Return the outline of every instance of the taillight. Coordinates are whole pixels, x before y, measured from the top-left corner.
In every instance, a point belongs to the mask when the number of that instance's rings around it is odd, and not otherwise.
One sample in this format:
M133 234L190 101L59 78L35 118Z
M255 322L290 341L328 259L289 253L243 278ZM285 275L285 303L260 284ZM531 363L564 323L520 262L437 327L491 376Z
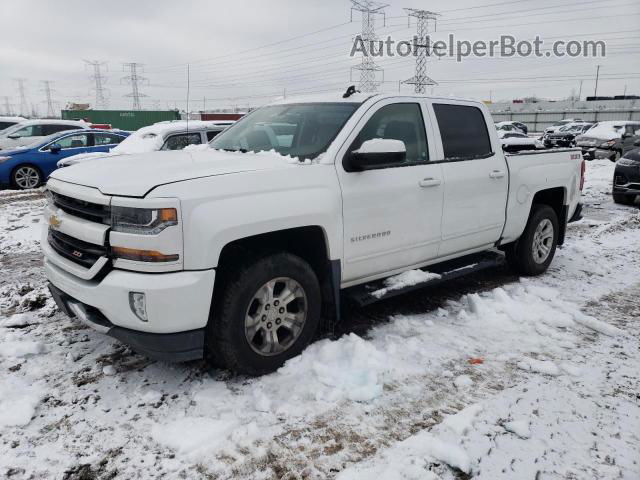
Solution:
M585 178L586 163L587 162L583 159L581 163L581 171L580 188L581 192L583 190Z

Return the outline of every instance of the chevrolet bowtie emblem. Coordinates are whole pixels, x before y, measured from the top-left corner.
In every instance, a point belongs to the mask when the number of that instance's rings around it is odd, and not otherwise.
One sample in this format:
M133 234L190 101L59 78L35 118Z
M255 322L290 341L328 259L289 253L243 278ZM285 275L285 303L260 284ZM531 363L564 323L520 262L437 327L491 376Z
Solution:
M60 226L61 222L61 220L55 215L51 215L49 218L49 225L54 229Z

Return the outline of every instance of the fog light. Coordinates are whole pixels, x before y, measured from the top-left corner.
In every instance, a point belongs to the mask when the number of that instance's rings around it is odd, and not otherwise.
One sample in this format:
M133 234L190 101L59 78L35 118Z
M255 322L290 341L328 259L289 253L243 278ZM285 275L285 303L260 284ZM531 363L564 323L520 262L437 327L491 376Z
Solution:
M138 292L129 292L129 299L130 307L133 313L143 322L147 322L148 320L146 309L146 298L144 293Z

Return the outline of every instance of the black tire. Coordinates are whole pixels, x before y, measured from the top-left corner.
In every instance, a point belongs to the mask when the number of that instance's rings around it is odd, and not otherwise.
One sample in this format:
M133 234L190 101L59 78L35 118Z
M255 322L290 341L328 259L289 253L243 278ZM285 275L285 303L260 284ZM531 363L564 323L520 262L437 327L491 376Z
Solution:
M507 260L512 269L521 275L532 276L539 275L545 272L553 259L558 241L559 225L556 213L550 206L542 204L535 204L532 209L528 222L522 235L518 241L508 246L505 250ZM536 229L546 221L549 221L553 229L552 236L548 245L549 250L547 255L543 261L539 261L535 258L534 249L534 243L536 236Z
M285 361L300 354L303 350L315 337L320 324L321 310L321 290L317 276L308 263L299 257L288 253L275 253L245 263L227 274L220 280L224 281L222 291L216 291L212 313L207 326L207 351L209 359L216 365L242 374L259 375L271 372L283 365ZM306 318L297 336L285 337L292 341L288 348L280 353L258 353L255 349L257 344L249 340L245 328L245 319L256 301L255 297L262 287L275 279L292 279L304 292L304 302L306 309ZM260 339L261 335L269 335L266 329L267 324L271 327L272 323L261 323L254 339ZM282 330L278 330L276 334L279 340ZM268 315L277 310L271 306L272 310ZM283 324L275 328L285 328ZM275 326L276 320L270 318Z
M36 188L42 185L43 181L43 176L41 171L37 166L30 164L25 164L15 167L11 173L11 186L16 189L22 190Z
M609 160L615 163L616 162L621 158L622 154L622 152L617 150L609 157Z
M612 193L614 203L624 205L633 205L635 202L636 197L632 195L628 195Z

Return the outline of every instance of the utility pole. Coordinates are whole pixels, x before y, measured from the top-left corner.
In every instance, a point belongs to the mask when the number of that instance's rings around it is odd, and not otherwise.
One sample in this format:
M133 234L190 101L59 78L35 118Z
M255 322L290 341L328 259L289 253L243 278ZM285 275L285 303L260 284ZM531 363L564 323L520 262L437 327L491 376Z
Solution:
M583 80L580 80L580 84L578 96L578 101L582 100L581 99L582 90L583 84Z
M408 8L404 8L408 15L410 25L411 16L417 18L417 31L416 40L414 43L414 48L419 48L418 52L413 52L416 57L415 76L402 83L414 85L416 94L425 94L427 85L437 85L437 82L426 75L427 67L427 56L429 55L428 34L428 26L430 19L435 23L439 14L431 11Z
M42 81L43 87L43 92L45 93L47 108L47 118L52 118L55 116L54 107L54 103L52 99L52 93L51 86L52 82L48 80Z
M597 65L596 79L595 84L594 97L598 96L597 95L598 85L599 76L599 72L601 65Z
M90 67L93 71L93 75L90 76L90 80L94 82L95 100L95 109L108 109L108 90L104 88L104 84L107 82L107 78L102 74L101 70L103 67L108 71L108 67L106 62L95 60L92 61L88 60L84 60L85 64L85 68Z
M20 110L19 114L28 118L29 114L29 106L26 97L26 89L25 85L27 79L21 78L14 79L17 83L20 100Z
M380 83L376 78L377 72L382 72L381 68L377 66L371 56L370 48L377 39L375 32L375 15L383 15L383 19L386 19L384 10L388 5L370 0L351 0L352 4L351 11L351 20L353 20L353 12L357 11L361 13L362 21L362 26L361 39L365 47L365 52L362 57L361 64L352 68L360 71L359 90L366 92L375 92Z
M123 63L123 71L129 70L129 75L122 78L121 82L131 85L132 91L124 97L130 97L133 99L132 110L141 110L140 98L148 96L141 93L139 89L139 85L144 83L148 84L148 80L138 74L142 71L143 65L135 62Z

